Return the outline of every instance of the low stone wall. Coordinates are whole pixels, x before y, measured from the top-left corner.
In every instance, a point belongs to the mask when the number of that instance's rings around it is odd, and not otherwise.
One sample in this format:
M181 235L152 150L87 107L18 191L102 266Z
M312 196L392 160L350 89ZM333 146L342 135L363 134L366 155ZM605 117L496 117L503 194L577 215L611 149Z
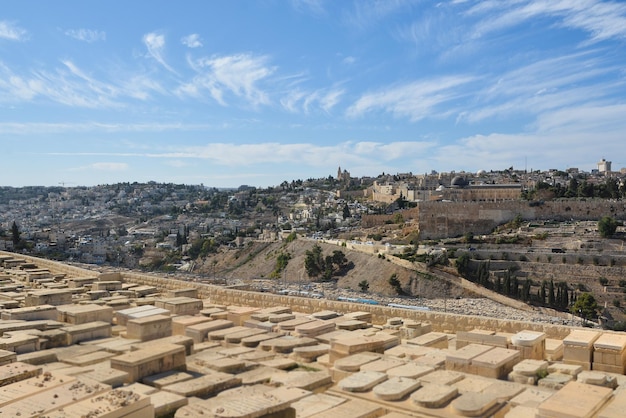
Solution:
M489 329L499 332L516 333L523 330L529 330L545 332L548 337L562 339L570 333L572 327L557 325L507 320L476 316L458 315L439 312L414 310L377 305L358 304L324 299L316 299L238 290L211 285L177 280L149 275L132 273L124 273L122 277L126 280L169 290L182 288L197 287L199 298L207 299L212 303L223 305L247 306L262 308L277 306L290 306L296 311L304 313L312 313L324 310L329 310L344 313L359 311L365 311L372 314L372 320L374 324L385 324L388 318L397 317L431 323L433 331L454 333L458 331L469 331L476 328L483 329Z
M238 290L217 286L140 273L121 272L124 281L157 287L162 292L179 289L197 288L199 298L208 300L212 303L223 305L246 306L262 308L278 306L288 306L298 312L307 313L329 310L344 313L359 311L371 312L373 324L385 324L388 318L397 317L431 323L433 331L453 333L460 331L469 331L473 329L488 329L498 332L516 333L523 330L545 332L548 337L562 339L568 335L572 328L567 326L507 320L485 317L461 315L430 311L423 311L377 305L358 304L324 299L316 299ZM82 277L99 274L93 271L66 265L62 263L11 253L0 252L35 263L39 266L48 268L54 272L65 270L77 277Z

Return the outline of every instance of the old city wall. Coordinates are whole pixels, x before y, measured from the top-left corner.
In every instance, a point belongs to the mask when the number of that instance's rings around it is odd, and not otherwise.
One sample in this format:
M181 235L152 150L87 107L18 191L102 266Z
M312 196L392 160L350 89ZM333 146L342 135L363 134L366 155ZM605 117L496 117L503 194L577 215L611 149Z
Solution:
M513 219L519 214L525 220L569 220L597 220L604 216L610 216L622 220L626 219L626 203L602 200L575 201L571 200L563 200L538 203L523 201L486 202L424 202L419 204L419 231L421 239L435 239L454 236L460 236L468 232L479 234L489 233L498 225L505 223Z

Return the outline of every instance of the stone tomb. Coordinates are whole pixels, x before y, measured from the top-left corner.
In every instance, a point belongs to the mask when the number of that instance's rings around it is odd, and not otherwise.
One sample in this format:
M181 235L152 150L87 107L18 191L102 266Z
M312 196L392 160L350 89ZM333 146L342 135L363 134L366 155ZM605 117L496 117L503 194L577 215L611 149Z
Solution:
M137 339L141 341L147 341L167 337L172 335L172 319L170 316L162 315L154 315L146 317L129 320L127 323L126 337L130 339Z
M563 361L567 364L573 364L582 366L584 370L591 370L591 366L593 357L593 344L600 336L602 332L590 330L574 329L567 337L563 339L564 350L563 355Z
M593 370L603 371L620 374L625 374L626 370L626 335L622 334L617 334L605 332L593 343L594 350L593 353Z
M570 382L552 396L538 405L536 418L589 418L594 416L605 404L609 399L613 391L611 389L577 382Z
M523 359L545 360L545 352L546 336L544 332L526 331L521 331L511 337L511 342L513 347L520 352L522 360Z
M169 315L170 313L167 309L159 308L152 305L144 305L135 307L119 310L115 312L115 316L117 325L125 326L129 320L137 319L155 315Z
M24 302L25 306L29 307L45 305L51 305L55 306L71 304L72 302L72 290L68 289L51 289L49 290L35 290L27 292Z
M153 346L134 351L115 357L110 360L111 368L123 371L128 373L127 383L131 383L139 381L145 377L174 370L182 371L186 371L186 366L185 347L181 345L169 344L156 344Z
M63 322L75 325L91 322L100 321L110 323L112 322L113 314L113 309L108 306L102 306L94 304L86 304L82 305L74 304L72 305L63 305L57 307L57 320Z
M159 299L155 301L155 307L166 309L173 315L198 315L203 308L203 302L199 299L182 296L178 297Z

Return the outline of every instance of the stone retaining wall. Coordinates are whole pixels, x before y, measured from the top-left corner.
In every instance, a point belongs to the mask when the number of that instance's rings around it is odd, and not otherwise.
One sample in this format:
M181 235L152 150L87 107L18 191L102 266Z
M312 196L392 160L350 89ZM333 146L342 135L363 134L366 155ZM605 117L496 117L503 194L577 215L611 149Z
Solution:
M207 284L178 280L171 278L132 272L121 272L123 280L143 285L155 286L162 292L193 287L198 288L198 297L220 305L248 306L262 308L281 306L290 306L295 312L312 313L324 310L328 310L344 313L359 311L371 312L373 324L385 324L388 318L397 317L431 323L433 331L453 333L460 331L469 331L473 329L488 329L498 332L516 333L523 330L544 331L549 338L564 338L572 331L570 327L558 325L507 320L476 316L459 315L430 311L422 311L376 305L357 304L324 299L316 299L238 290ZM66 265L62 263L12 253L0 252L18 258L22 258L39 266L49 268L53 273L64 270L70 272L76 277L85 277L99 274L89 270Z

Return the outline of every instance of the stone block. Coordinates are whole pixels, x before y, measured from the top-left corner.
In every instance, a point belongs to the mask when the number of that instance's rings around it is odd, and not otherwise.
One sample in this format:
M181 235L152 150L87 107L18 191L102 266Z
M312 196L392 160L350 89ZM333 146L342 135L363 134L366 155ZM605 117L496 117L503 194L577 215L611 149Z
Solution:
M142 394L133 392L123 388L118 388L107 391L100 394L66 406L61 410L54 411L46 415L50 418L83 417L97 416L100 418L120 418L131 417L135 418L154 417L154 408L150 401L150 397Z
M76 325L67 326L60 329L62 331L66 334L67 340L67 345L71 345L86 341L102 338L107 338L111 336L111 327L110 323L96 321L98 322L92 322Z
M105 322L111 324L113 316L113 309L108 306L102 306L94 304L86 304L82 305L63 305L56 308L58 313L57 318L58 321L74 325L82 324L90 322L98 322L96 321Z
M496 379L505 379L512 370L515 365L520 361L521 357L520 352L516 350L512 350L498 347L496 347L491 350L472 359L470 368L471 372L481 376Z
M567 418L586 418L594 416L606 403L610 398L612 393L612 389L576 382L570 382L557 392L546 400L539 404L538 408L537 418L546 418L550 417Z
M17 320L25 320L29 321L38 320L57 320L57 307L50 305L42 305L40 306L30 306L21 308L9 309L3 310L0 315L0 319L4 321Z
M186 327L185 331L185 335L193 338L194 342L199 343L203 342L207 337L208 333L210 332L232 327L235 324L231 321L222 319L220 320L214 320L207 322L200 323Z
M177 394L181 396L189 397L196 396L194 397L205 398L216 395L219 392L241 385L241 379L233 375L219 372L209 374L185 381L171 384L163 387L163 390L169 392Z
M35 290L27 292L24 302L26 307L31 307L45 305L51 305L55 306L71 304L72 302L72 290L68 289L50 289L48 290Z
M426 347L444 349L448 349L448 334L436 332L431 332L406 341L407 344L411 344Z
M158 299L155 302L155 306L158 308L166 309L171 312L172 315L198 315L203 308L202 300L195 298L181 296L181 297Z
M185 335L186 327L210 321L211 319L207 317L203 316L179 316L172 318L172 335Z
M128 373L128 383L136 382L144 377L173 370L186 371L186 366L185 349L182 345L166 344L160 344L118 356L111 359L110 362L112 368Z
M20 362L13 362L0 366L0 386L4 386L16 382L33 377L37 376L41 373L42 369L41 367Z
M172 335L172 319L170 316L162 315L155 315L151 316L129 320L126 325L127 329L126 333L126 337L132 339L137 339L141 341L148 341L157 339L167 337Z
M136 307L118 310L115 312L115 316L117 325L126 326L129 320L138 319L156 315L168 315L171 313L167 310L162 308L158 308L152 305L143 305Z

